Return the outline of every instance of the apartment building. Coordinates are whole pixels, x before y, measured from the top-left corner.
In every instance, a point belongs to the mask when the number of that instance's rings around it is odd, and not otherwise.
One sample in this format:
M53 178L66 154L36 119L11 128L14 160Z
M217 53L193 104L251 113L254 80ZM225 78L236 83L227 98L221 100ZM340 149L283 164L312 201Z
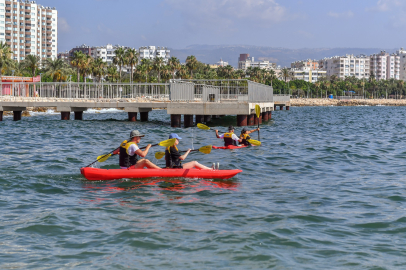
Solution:
M105 63L106 61L109 65L113 64L113 60L116 55L115 52L118 48L121 48L125 50L129 49L130 47L123 46L117 45L107 44L106 46L102 46L94 47L91 48L91 56L94 58L101 58Z
M354 76L359 79L365 79L369 78L370 72L370 57L363 55L358 56L350 55L343 56L337 56L329 58L325 58L319 61L319 67L326 71L326 76L330 77L334 75L341 79L345 79L345 77Z
M315 60L307 59L309 60L294 61L296 62L291 63L291 68L297 69L301 69L306 68L311 70L315 70L319 68L319 61Z
M240 54L238 65L238 69L245 70L250 67L254 68L257 67L263 69L276 69L276 63L272 63L268 61L265 60L261 61L262 60L257 61L256 62L254 57L250 57L249 54Z
M376 80L385 80L393 78L398 80L400 77L400 56L395 54L390 54L382 50L379 54L374 54L370 56L370 68L372 73L375 77Z
M165 63L168 61L171 56L170 55L170 51L169 49L165 47L161 47L149 46L148 47L144 46L139 48L139 56L141 60L144 59L148 59L152 60L156 58L156 57L160 57L163 58Z
M314 69L307 67L303 67L299 69L293 68L290 69L290 73L291 73L294 80L303 80L307 82L314 83L318 81L321 77L326 77L326 70Z
M219 61L214 65L224 67L229 65L230 64L226 61L223 61L221 58L220 61Z
M4 42L9 45L13 54L13 59L19 61L24 60L26 55L36 55L43 59L50 58L54 59L57 57L58 41L57 43L58 31L57 27L58 21L58 15L57 10L53 7L46 7L36 3L35 1L9 0L0 0L0 41Z
M404 50L404 48L399 49L401 50L396 51L396 55L400 56L399 57L399 79L402 80L406 81L406 50Z

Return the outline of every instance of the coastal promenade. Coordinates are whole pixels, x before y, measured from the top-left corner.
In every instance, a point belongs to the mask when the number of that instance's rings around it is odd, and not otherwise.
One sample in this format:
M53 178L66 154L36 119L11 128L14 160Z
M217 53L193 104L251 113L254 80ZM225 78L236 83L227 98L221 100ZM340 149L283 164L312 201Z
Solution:
M12 111L14 121L21 120L22 111L29 107L55 107L57 111L61 113L61 120L70 120L70 113L74 112L74 120L83 120L83 112L90 108L113 108L122 109L127 112L129 121L137 121L137 115L140 114L140 121L148 121L148 113L153 109L166 109L171 116L171 127L180 127L183 119L184 127L191 127L195 123L209 122L213 118L219 118L223 115L237 115L237 126L257 125L263 121L268 121L272 116L272 112L275 108L275 104L289 108L289 96L274 96L278 100L274 103L273 87L244 80L201 80L190 81L174 80L167 84L115 84L81 83L25 83L3 84L0 99L0 120L3 120L3 111ZM255 105L259 105L261 109L261 116L257 118L255 112Z

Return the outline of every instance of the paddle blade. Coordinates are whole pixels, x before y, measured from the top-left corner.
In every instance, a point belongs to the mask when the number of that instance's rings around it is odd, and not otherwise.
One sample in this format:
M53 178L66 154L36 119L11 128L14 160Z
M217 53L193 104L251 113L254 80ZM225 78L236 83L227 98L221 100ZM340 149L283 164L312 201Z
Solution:
M255 146L260 146L261 144L261 142L256 140L251 140L253 139L247 141L249 142L249 143Z
M199 152L206 154L210 154L212 149L212 146L210 145L208 146L204 146L200 148L199 147Z
M199 129L208 130L209 130L211 129L207 126L203 124L199 123L198 122L197 126Z
M105 162L108 158L112 156L111 154L106 154L108 155L102 155L97 157L97 161L100 162Z
M255 108L257 118L260 118L261 110L260 106L258 105L256 105Z
M165 155L165 153L163 152L156 152L155 154L155 158L159 160L160 159L162 159Z
M174 139L170 139L163 141L162 140L159 144L159 146L167 147L166 148L174 145L176 141L176 138L172 138Z

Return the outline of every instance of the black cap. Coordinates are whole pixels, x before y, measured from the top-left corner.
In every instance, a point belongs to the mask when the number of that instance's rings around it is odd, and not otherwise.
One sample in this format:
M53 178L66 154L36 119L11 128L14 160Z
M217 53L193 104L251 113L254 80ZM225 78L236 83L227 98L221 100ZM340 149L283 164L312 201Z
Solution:
M244 127L242 130L242 132L244 132L248 131L248 129Z
M234 127L233 126L229 126L228 130L231 131L229 130L234 130Z

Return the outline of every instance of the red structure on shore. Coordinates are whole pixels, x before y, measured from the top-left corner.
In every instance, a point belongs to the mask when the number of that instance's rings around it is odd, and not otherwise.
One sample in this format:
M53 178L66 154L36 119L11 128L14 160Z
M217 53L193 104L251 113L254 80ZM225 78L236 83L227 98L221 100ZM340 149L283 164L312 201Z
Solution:
M42 81L40 76L32 77L28 77L8 76L2 76L1 80L2 84L2 95L11 95L13 94L12 89L14 83L14 91L18 91L17 96L21 96L23 90L18 83L25 82L23 83L32 82L38 82ZM29 84L24 84L26 85L21 87L25 88L25 92L27 97L29 97ZM34 92L35 90L35 84L34 86Z

